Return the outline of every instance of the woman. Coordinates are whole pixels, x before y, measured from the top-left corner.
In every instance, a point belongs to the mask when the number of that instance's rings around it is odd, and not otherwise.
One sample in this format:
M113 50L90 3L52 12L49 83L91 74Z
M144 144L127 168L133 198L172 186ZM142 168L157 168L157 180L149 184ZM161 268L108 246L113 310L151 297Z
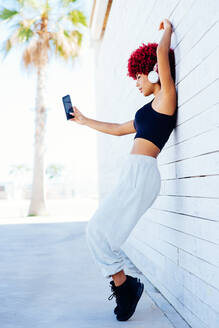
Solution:
M113 190L104 199L88 223L86 231L87 241L93 257L100 267L104 277L114 279L110 281L112 293L109 299L115 296L117 305L114 310L117 320L122 321L128 320L133 314L144 289L144 285L139 279L126 274L123 269L128 259L120 247L128 237L140 218L153 203L160 191L161 179L157 164L157 157L170 135L176 124L176 106L175 69L174 53L170 46L172 26L168 18L160 22L159 30L164 28L164 33L159 44L153 43L144 44L133 52L128 61L128 75L137 81L136 85L144 96L154 95L154 99L135 112L135 119L121 124L101 122L87 118L75 107L72 120L80 124L84 124L101 132L119 136L136 132L133 147L121 172L118 182Z

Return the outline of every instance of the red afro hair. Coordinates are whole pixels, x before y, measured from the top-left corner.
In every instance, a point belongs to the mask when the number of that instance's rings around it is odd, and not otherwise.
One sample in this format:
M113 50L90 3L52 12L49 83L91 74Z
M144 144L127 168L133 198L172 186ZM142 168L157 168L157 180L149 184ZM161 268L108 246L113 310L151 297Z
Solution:
M158 44L156 43L149 43L149 41L147 45L143 43L141 44L143 45L138 48L132 52L130 57L128 60L128 71L127 76L131 77L135 80L137 79L136 76L137 73L141 74L142 73L148 75L149 72L152 71L154 66L157 62L157 56L156 52ZM171 73L172 77L175 83L175 60L174 51L171 47L169 50L169 58Z

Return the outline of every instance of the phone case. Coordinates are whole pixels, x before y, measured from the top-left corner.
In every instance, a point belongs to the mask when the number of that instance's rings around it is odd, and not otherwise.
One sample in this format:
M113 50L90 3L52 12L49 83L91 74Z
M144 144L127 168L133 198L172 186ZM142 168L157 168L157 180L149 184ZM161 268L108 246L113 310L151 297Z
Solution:
M75 117L76 116L74 116L68 113L73 112L74 112L73 107L71 101L70 95L65 95L67 96L62 97L63 104L64 106L67 119L68 120Z

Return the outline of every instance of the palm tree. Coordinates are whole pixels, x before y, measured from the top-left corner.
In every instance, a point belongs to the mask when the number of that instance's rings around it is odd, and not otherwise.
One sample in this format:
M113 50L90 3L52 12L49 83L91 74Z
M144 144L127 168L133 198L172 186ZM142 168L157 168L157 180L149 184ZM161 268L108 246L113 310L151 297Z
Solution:
M0 11L0 21L15 23L12 32L7 40L6 40L2 49L5 55L17 44L23 44L24 48L22 56L22 61L26 69L31 67L35 69L37 73L37 79L36 102L35 110L36 114L35 119L35 137L34 154L32 192L28 216L40 215L44 215L48 214L46 208L45 201L44 178L45 174L44 155L44 141L46 125L47 111L45 104L45 88L48 63L53 53L67 61L79 56L80 52L83 34L81 33L80 28L87 25L86 18L80 9L75 8L77 0L15 0L15 8L10 9L3 7Z

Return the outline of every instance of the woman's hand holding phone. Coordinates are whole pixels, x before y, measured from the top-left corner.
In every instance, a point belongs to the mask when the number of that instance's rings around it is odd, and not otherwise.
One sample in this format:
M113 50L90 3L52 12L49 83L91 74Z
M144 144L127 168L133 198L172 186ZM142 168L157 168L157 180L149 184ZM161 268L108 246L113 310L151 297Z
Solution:
M68 120L73 121L74 121L79 124L83 125L87 122L86 121L87 118L80 112L76 106L73 106L73 108L74 112L69 112L70 116L71 115L75 117Z

